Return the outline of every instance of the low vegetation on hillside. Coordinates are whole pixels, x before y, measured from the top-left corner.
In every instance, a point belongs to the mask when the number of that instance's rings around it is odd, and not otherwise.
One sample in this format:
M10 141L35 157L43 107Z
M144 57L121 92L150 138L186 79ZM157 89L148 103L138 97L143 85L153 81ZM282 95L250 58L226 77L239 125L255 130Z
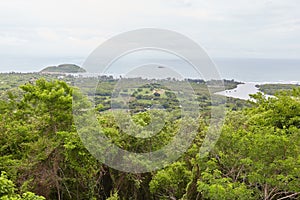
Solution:
M0 200L33 200L52 199L65 200L100 199L119 200L161 199L204 200L208 199L217 200L222 199L235 200L263 199L267 200L300 198L300 87L277 93L275 98L266 99L262 94L252 95L256 102L228 99L226 104L227 112L220 138L212 151L203 157L198 154L209 126L210 108L221 106L210 101L210 95L203 81L190 82L197 96L197 102L201 107L199 118L184 118L175 111L181 109L175 98L176 94L159 82L155 82L119 92L123 95L130 97L130 115L133 121L143 127L151 121L149 106L160 102L162 108L156 112L164 112L168 114L163 119L165 123L159 132L151 139L136 139L126 133L119 127L114 115L110 111L111 92L115 87L117 80L107 77L100 78L96 93L91 89L87 78L85 92L89 95L87 99L95 98L96 105L94 112L103 131L120 148L138 152L150 152L160 148L172 140L180 124L199 124L194 141L187 151L175 162L160 170L141 174L127 173L110 168L93 157L83 144L74 126L72 107L72 96L79 91L74 86L74 78L65 76L63 80L57 80L53 75L42 78L35 74L35 79L23 80L18 74L0 75L5 88L1 90L0 107ZM237 83L228 81L225 87L234 87Z

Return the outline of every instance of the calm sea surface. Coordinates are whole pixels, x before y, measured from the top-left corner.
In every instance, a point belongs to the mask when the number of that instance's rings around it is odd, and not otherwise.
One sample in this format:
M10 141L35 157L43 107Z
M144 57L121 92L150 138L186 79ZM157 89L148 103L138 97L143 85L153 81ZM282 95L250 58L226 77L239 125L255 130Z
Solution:
M213 59L222 78L227 79L233 79L245 82L300 82L300 59L253 59L214 58ZM85 58L75 57L10 57L0 58L0 72L37 72L47 66L53 65L57 65L65 63L71 63L79 65L83 64ZM126 71L131 70L131 66L138 66L148 61L143 59L132 61L132 57L128 59L122 59L114 64L110 69L106 71L109 74L113 74L117 76L126 73ZM180 60L172 59L167 59L162 62L165 65L174 66L174 68L178 70L181 75L185 77L198 78L204 78L202 77L196 76L194 72L182 62ZM156 73L155 70L149 68L148 70L145 68L137 73L151 74L152 71L153 76L164 74L166 76L170 73L162 67ZM156 63L160 63L160 59L157 59Z

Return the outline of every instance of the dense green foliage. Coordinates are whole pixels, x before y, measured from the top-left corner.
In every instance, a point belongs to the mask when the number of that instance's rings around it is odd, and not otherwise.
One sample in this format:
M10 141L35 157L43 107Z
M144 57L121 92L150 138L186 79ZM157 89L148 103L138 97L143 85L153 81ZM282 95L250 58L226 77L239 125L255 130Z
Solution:
M176 132L177 124L181 121L188 120L183 123L199 123L199 128L196 137L188 151L178 160L166 168L150 173L136 174L122 172L109 168L95 159L85 148L75 129L72 114L72 96L76 90L63 81L39 79L31 83L26 83L18 89L9 90L3 93L0 104L0 169L1 173L0 182L0 199L24 199L28 200L51 199L108 199L112 200L121 199L217 199L263 199L267 200L276 199L296 199L300 197L300 88L278 93L275 98L266 99L260 94L254 95L256 102L251 104L243 101L231 100L228 106L228 112L221 136L213 150L205 157L199 157L199 151L208 127L209 107L218 105L209 102L207 90L203 89L199 81L191 84L198 95L199 102L203 107L200 119L186 119L177 117L176 107L178 106L172 93L158 84L154 84L132 90L123 91L124 95L135 93L134 97L141 96L141 98L132 98L132 108L136 111L131 113L134 122L142 126L149 124L149 111L143 108L148 105L149 96L157 102L163 102L168 100L173 111L165 118L166 122L161 132L151 140L137 140L123 132L118 126L106 103L109 99L109 93L116 82L111 79L103 80L97 89L96 99L98 106L96 106L98 121L107 136L111 138L113 142L124 149L139 152L146 152L157 149L170 141ZM154 90L161 95L154 95ZM87 94L89 91L87 80Z
M299 87L299 85L291 84L264 84L262 85L257 85L257 86L261 92L266 93L264 94L275 95L276 92L287 90L291 90L296 87Z
M45 200L45 198L40 196L38 196L30 192L26 192L21 195L17 194L16 191L17 190L13 182L7 178L7 176L5 172L2 172L0 176L0 199L3 200Z

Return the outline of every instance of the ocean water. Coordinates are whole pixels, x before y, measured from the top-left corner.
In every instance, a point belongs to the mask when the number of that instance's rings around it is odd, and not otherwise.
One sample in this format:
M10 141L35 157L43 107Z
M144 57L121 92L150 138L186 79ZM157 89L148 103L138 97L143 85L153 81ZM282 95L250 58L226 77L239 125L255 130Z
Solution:
M41 56L37 57L31 56L5 56L1 55L0 58L0 72L25 72L23 73L30 72L38 72L40 71L46 67L51 66L55 66L66 63L73 63L79 65L83 64L84 58L80 57L71 57L47 56Z
M300 82L300 59L258 59L254 58L248 59L219 58L218 58L214 59L214 60L220 72L222 77L226 79L232 79L239 80L245 82L276 82L274 83L281 82Z
M221 78L230 80L232 79L244 82L300 82L300 59L269 59L247 58L212 58L220 74ZM177 78L180 76L194 78L203 78L195 73L193 70L180 60L172 57L168 57L163 59L159 58L153 61L158 64L152 68L143 68L143 70L136 70L136 73L132 73L132 68L149 62L149 58L142 58L136 59L137 55L125 59L121 59L114 63L110 68L104 72L108 74L112 74L116 76L123 75L130 71L129 74L146 75L159 76L166 77L170 75ZM35 72L39 71L45 67L67 63L77 64L81 66L84 62L86 58L78 57L23 57L1 56L0 59L0 72ZM164 67L158 67L160 62L165 66L173 66L177 71L177 73L172 73Z

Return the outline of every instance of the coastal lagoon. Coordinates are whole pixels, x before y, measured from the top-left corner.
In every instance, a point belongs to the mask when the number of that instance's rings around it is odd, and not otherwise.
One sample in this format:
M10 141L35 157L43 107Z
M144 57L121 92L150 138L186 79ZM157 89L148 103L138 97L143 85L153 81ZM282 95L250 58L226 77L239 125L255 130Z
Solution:
M289 81L287 82L247 82L237 85L237 87L233 89L229 90L227 90L215 93L215 94L222 95L228 97L236 98L246 100L251 100L250 94L257 94L255 93L261 92L257 86L257 85L272 84L290 84L299 85L300 83L300 81ZM269 97L273 97L275 96L265 94L263 95L269 98Z
M227 90L220 92L215 93L215 94L224 95L222 96L237 98L245 100L250 100L250 94L255 94L259 92L259 89L257 88L255 83L245 83L243 84L239 84L236 89Z

